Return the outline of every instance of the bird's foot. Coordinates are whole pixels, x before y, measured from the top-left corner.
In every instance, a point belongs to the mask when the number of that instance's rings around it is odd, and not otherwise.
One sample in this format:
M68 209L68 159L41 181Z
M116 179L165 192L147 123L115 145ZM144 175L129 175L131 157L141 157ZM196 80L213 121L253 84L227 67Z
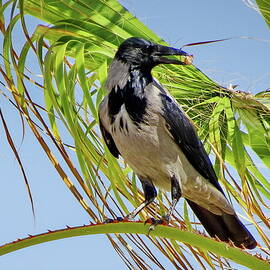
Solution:
M122 217L117 217L114 219L108 218L103 221L103 223L107 224L108 223L112 223L124 221L124 218Z
M111 219L109 218L105 220L104 219L104 223L111 223L115 222L128 221L134 221L135 215L134 217L133 213L128 214L127 216L123 217L116 217L115 219Z
M146 224L150 224L155 226L158 225L168 225L169 222L165 219L161 218L163 219L148 218L144 223Z
M169 218L166 216L165 215L162 219L158 219L150 218L145 221L144 224L151 224L148 231L148 236L150 232L156 229L154 228L158 225L168 225L169 223Z

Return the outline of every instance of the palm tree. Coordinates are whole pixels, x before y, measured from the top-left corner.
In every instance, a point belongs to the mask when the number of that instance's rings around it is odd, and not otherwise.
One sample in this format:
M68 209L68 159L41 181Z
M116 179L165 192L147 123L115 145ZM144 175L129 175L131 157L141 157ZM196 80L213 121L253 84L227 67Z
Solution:
M269 255L270 240L269 235L263 228L270 228L270 222L265 213L269 211L270 185L254 159L255 154L266 167L270 169L270 130L269 92L265 91L255 95L222 87L209 78L194 66L162 66L155 68L154 73L158 80L167 87L183 107L194 122L209 154L213 156L216 172L230 199L253 230L259 243L257 250L258 256L254 256L230 244L213 239L201 233L203 229L183 201L183 214L176 212L171 226L159 226L148 235L149 225L139 222L115 222L109 225L101 222L107 217L125 216L130 210L127 201L136 207L143 199L141 191L136 184L136 177L128 166L121 160L117 161L104 146L98 127L97 109L105 93L104 86L108 67L119 44L125 39L131 36L138 36L152 40L157 43L166 44L160 38L125 9L115 0L61 0L57 1L27 0L11 0L1 5L1 28L3 40L3 65L0 69L7 92L2 93L15 107L23 124L28 126L61 178L81 206L89 215L92 224L86 226L67 228L16 241L0 247L0 254L5 254L21 248L52 240L80 235L101 233L106 235L112 246L130 269L151 269L150 265L154 265L156 269L164 269L159 258L163 256L169 259L172 267L186 269L214 269L218 267L222 269L231 268L231 261L255 269L266 269L270 266L265 256ZM0 111L1 121L9 144L21 168L34 213L32 195L19 153L15 146L4 114ZM158 204L153 204L144 212L140 213L140 220L144 220L149 216L160 218L167 208L169 200L161 191L158 195ZM43 76L39 79L32 79L33 71L27 69L26 61L30 54L34 54ZM16 50L13 40L14 27L21 23L25 43L22 49ZM52 26L37 25L33 34L29 35L25 19L28 14L50 24ZM269 14L270 6L266 1L256 1L267 23L270 22ZM29 82L44 93L44 100L39 99L28 89ZM7 13L11 14L11 20L5 18ZM67 134L72 143L67 143Z

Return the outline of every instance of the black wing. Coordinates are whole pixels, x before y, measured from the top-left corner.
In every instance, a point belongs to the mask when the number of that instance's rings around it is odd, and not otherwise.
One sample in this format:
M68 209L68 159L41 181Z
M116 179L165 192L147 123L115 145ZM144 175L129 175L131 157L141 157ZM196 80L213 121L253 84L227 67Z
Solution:
M111 153L114 157L118 158L120 154L110 133L106 130L101 121L102 120L99 120L100 124L100 127L102 135L107 146Z
M163 108L163 117L165 118L168 130L169 130L175 141L185 155L188 160L191 164L204 178L209 180L215 187L223 193L223 192L218 182L217 177L214 170L211 162L206 152L202 143L198 137L194 128L192 124L185 114L181 109L177 103L167 95L164 93L160 94L162 100Z
M220 191L224 194L220 186L211 162L207 154L201 141L200 141L192 124L176 102L163 92L161 97L164 108L163 111L163 115L166 121L167 127L174 139L193 167L206 179L211 183ZM249 249L255 248L257 244L256 241L247 229L235 214L231 215L224 213L221 215L215 215L208 210L189 200L187 200L191 208L207 231L212 237L217 236L220 240L227 241L232 240L236 246L240 247L244 246Z

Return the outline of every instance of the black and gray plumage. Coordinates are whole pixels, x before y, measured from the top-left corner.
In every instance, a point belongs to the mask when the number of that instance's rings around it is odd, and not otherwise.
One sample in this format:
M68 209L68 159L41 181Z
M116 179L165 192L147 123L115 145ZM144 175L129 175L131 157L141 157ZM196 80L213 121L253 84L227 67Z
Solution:
M237 216L232 206L225 197L209 158L202 143L199 139L191 122L179 105L163 86L151 76L151 69L160 64L185 64L175 58L167 58L168 55L188 55L181 50L156 44L140 38L133 37L126 40L121 44L110 67L106 84L108 94L103 100L99 109L100 127L106 144L112 154L117 158L121 155L137 175L142 184L145 200L141 205L128 215L128 218L133 218L145 207L154 200L157 194L155 186L171 191L172 197L172 204L165 218L168 221L180 197L184 197L204 227L211 236L216 236L223 241L233 241L236 246L252 249L257 245L256 241Z

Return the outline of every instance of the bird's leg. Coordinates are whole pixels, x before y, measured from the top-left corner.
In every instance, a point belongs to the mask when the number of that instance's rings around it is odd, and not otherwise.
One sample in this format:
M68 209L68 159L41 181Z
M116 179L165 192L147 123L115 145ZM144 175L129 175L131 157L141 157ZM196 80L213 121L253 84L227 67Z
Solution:
M135 209L130 213L128 214L126 218L129 219L134 219L137 214L154 200L157 195L157 192L152 182L148 180L141 177L139 177L140 180L142 184L142 186L144 193L145 199L143 203L142 203Z
M177 204L177 203L181 197L182 193L181 194L181 190L178 179L177 179L174 174L171 178L171 189L172 203L167 213L162 219L168 223L169 223L174 210Z

